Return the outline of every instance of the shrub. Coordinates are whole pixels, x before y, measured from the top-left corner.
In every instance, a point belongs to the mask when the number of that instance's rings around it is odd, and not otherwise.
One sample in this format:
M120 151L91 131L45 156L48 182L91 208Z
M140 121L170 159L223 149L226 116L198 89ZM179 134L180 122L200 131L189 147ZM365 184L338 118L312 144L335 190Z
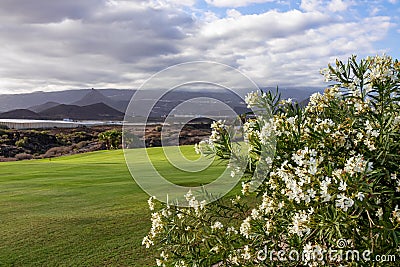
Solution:
M46 153L42 156L45 158L48 158L65 155L70 153L72 148L67 146L62 146L60 147L55 147L48 149Z
M73 148L76 149L81 149L88 145L90 143L87 141L82 141L78 143L73 145Z
M23 147L27 145L28 141L28 137L23 137L23 138L16 141L15 144L17 147Z
M359 61L353 56L346 62L338 61L323 71L326 80L336 83L321 94L313 94L308 105L303 108L289 100L280 101L280 96L256 91L246 97L247 105L273 113L272 120L266 120L261 117L247 121L244 126L245 141L248 145L246 176L242 184L242 194L232 198L219 200L205 206L198 202L190 192L186 196L190 207L185 208L162 204L162 209L152 214L152 228L142 243L148 247L155 245L160 247L162 253L156 263L160 266L251 266L343 266L379 266L380 262L374 261L376 255L397 255L400 239L400 176L400 114L399 99L400 63L387 56L368 57ZM206 154L215 154L224 159L236 156L231 146L227 128L222 122L213 123L213 131L209 140L196 146L197 151ZM264 149L276 151L275 158L265 157ZM237 168L232 164L232 176L236 176ZM386 266L396 266L396 262L385 262ZM149 200L150 208L154 209L153 197Z
M33 158L34 157L30 154L24 153L18 153L20 154L16 154L15 157L18 160L29 160Z
M122 132L118 130L114 129L113 130L109 130L101 133L98 135L98 137L100 141L105 143L106 149L118 149L122 142Z

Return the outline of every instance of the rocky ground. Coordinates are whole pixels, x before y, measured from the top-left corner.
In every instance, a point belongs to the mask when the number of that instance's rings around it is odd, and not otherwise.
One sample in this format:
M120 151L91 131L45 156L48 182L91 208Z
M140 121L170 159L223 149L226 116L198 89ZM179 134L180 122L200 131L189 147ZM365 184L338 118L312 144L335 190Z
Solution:
M121 127L109 126L98 126L94 127L66 128L41 129L39 130L24 130L0 129L0 161L10 161L40 158L48 158L66 155L89 152L93 151L106 149L105 143L99 139L99 134L106 131L115 129L121 132ZM163 145L170 145L176 144L176 137L179 136L179 145L188 145L197 143L207 138L211 132L209 124L197 123L199 124L187 124L181 129L177 129L170 127L163 128L159 125L150 126L146 127L145 141L146 147L161 146L161 134L163 131ZM134 130L131 134L137 134L137 140L143 140L143 136L139 136Z

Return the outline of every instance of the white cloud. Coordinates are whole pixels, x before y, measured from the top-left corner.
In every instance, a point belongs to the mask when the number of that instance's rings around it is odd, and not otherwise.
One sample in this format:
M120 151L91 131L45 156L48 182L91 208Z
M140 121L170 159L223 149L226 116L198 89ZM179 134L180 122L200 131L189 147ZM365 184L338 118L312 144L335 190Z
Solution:
M202 26L200 32L192 43L205 43L213 45L204 55L213 60L219 60L237 67L253 78L260 84L271 86L279 85L284 86L321 86L323 80L319 74L319 69L338 58L344 59L352 54L358 54L363 55L376 53L372 43L383 39L391 26L389 17L375 17L353 22L346 22L339 19L335 20L328 15L317 12L309 12L305 13L298 11L283 12L272 11L259 15L245 15L235 18L218 19ZM203 49L200 45L197 49Z
M33 89L47 90L53 89L55 85L62 89L93 87L114 87L123 88L137 86L136 80L145 78L153 72L165 67L170 62L164 62L164 66L156 65L145 65L149 58L161 58L179 54L181 50L180 41L186 38L196 27L192 17L179 9L167 7L157 9L136 3L117 2L99 9L95 9L90 13L77 19L60 19L64 17L70 17L67 12L49 22L43 19L41 23L13 23L14 16L4 14L0 19L0 43L7 44L5 48L7 52L0 55L0 72L2 76L1 85L8 90ZM36 15L22 13L17 15L19 20L26 21L38 21ZM128 80L123 74L134 72L141 74L134 80Z
M273 37L279 37L300 32L307 28L323 24L329 21L329 17L318 12L310 13L303 13L297 10L282 13L277 11L271 11L261 14L248 15L235 18L230 17L216 20L211 23L205 25L200 29L200 34L208 38L217 40L223 38L239 38L243 39L243 35L247 36L251 35L257 39L267 39ZM247 41L252 41L248 39Z
M316 0L301 0L300 7L302 10L310 12L318 10L320 10L322 1Z
M236 18L240 17L242 14L238 11L234 9L230 9L226 11L227 17Z
M370 7L372 8L369 12L369 13L371 16L375 16L382 10L378 7Z
M323 0L325 1L319 0L301 0L300 7L303 10L309 12L318 11L323 12L327 11L336 12L341 12L345 11L351 6L355 4L354 1L346 0L328 0L330 1Z
M276 2L274 1L279 2L275 0L205 0L208 4L213 6L220 7L240 7L247 6L251 4L259 3Z
M148 5L158 7L164 7L183 6L193 6L196 4L196 0L149 0L151 1L147 1L146 5Z
M288 85L302 85L306 86L321 85L323 81L319 74L319 70L337 57L344 58L355 53L362 55L377 53L374 43L385 39L389 29L393 26L392 18L385 16L374 16L363 18L342 13L343 6L336 5L337 14L326 8L331 1L302 1L302 10L279 11L271 10L259 14L245 15L234 9L226 10L226 18L209 11L196 12L196 17L190 13L191 0L184 0L185 7L166 1L94 1L92 8L80 2L76 6L63 2L55 9L51 6L39 8L30 4L32 0L0 0L0 41L3 51L0 56L0 88L13 92L20 90L54 90L78 88L136 88L152 74L170 65L195 60L211 60L237 67L263 86ZM19 6L33 8L31 12Z
M348 1L338 0L332 0L328 5L328 9L333 12L343 11L347 10L347 8L352 4Z

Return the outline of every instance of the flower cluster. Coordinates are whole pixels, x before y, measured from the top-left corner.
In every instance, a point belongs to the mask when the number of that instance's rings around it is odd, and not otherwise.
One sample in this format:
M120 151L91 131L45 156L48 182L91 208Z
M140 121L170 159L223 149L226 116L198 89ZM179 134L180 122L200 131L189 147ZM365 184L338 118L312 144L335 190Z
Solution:
M346 63L339 61L322 71L326 80L335 83L322 94L316 93L311 96L308 105L302 108L291 100L282 100L270 93L254 92L246 96L248 106L257 110L255 116L244 123L243 134L246 151L246 174L242 181L242 195L222 199L207 205L198 202L190 192L186 195L189 205L188 209L168 206L152 215L152 225L149 235L142 241L147 247L156 244L165 251L156 262L160 266L337 266L353 263L348 260L341 261L317 260L324 249L335 249L335 240L344 239L359 251L368 250L375 254L387 255L396 253L400 238L400 84L400 63L387 56L376 56L357 61L354 56ZM196 146L196 151L205 155L214 154L225 160L231 158L233 154L229 131L221 120L212 125L213 130L209 140ZM306 255L298 262L281 262L275 258L267 262L260 260L258 252L266 250L271 251L303 251ZM241 172L235 161L230 161L229 167L233 176ZM258 187L253 194L254 179L260 179ZM154 208L153 199L149 199L150 209ZM275 151L274 157L264 151ZM258 112L264 108L266 116Z

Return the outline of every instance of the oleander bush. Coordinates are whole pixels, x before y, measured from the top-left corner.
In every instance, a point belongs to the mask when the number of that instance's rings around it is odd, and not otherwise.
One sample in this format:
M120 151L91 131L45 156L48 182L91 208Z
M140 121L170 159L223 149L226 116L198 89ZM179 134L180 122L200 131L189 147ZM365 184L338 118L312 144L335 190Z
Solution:
M382 266L382 259L386 259L385 266L397 266L391 255L395 255L399 261L400 223L400 106L400 63L388 56L376 56L358 60L354 55L346 62L338 61L322 71L327 81L333 84L322 94L316 93L311 96L308 105L303 108L289 100L281 101L279 95L255 91L245 98L248 106L272 116L257 116L244 122L243 132L248 149L245 158L247 166L242 185L242 194L229 199L223 198L206 205L205 201L196 200L192 191L185 195L190 207L180 207L158 203L153 198L149 198L149 207L153 210L151 231L142 241L146 247L155 246L160 249L160 257L156 260L157 266ZM213 131L208 141L201 143L195 148L204 155L214 154L225 160L233 157L240 158L232 148L229 127L220 121L212 125ZM230 166L233 178L239 171L231 161ZM271 157L271 150L276 153Z

